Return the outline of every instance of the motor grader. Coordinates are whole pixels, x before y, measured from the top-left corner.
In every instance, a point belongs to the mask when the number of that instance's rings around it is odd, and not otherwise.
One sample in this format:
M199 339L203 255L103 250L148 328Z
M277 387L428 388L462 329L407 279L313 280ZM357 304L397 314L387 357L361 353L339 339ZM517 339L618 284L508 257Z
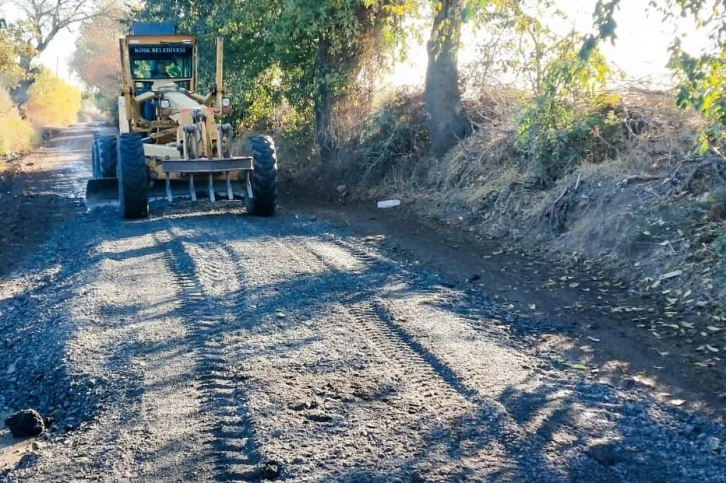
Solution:
M123 218L134 219L148 216L149 199L184 196L196 201L199 194L215 201L218 196L244 199L246 210L251 215L270 216L275 212L277 193L277 156L273 140L269 136L255 135L248 138L242 155L232 155L234 134L231 125L221 121L231 110L231 99L226 96L223 81L223 40L217 38L215 84L205 95L198 91L198 66L196 37L177 33L171 23L154 24L132 23L128 36L119 40L122 74L122 85L118 101L119 135L94 135L92 147L93 179L89 180L86 192L86 200L89 207L119 202Z

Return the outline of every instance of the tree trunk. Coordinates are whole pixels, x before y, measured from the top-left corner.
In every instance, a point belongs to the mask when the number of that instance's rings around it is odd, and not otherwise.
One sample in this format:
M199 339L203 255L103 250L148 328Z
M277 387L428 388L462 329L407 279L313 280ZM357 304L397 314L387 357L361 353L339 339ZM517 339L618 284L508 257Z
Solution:
M314 110L315 116L315 131L316 141L323 161L328 162L332 160L334 152L334 143L331 131L333 99L329 87L321 82L315 102Z
M329 43L324 39L320 41L318 49L318 89L314 100L315 130L316 142L320 151L320 155L323 161L327 163L332 160L334 152L334 142L331 131L332 124L333 98L333 94L331 89L326 80L326 74L330 68Z
M436 156L441 156L459 140L469 134L470 126L461 106L461 95L458 83L457 55L461 25L461 15L463 0L443 0L434 20L431 37L428 43L428 63L425 87L425 102L428 128L431 144L431 153Z

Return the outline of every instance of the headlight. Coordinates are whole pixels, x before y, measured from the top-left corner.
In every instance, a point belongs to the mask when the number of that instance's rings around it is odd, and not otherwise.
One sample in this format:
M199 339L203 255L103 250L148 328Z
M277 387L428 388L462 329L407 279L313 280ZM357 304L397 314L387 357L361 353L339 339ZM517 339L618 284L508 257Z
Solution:
M231 106L231 99L227 97L223 97L225 98L222 98L222 107L226 108Z
M170 106L170 101L167 99L161 99L160 102L160 107L163 109L168 109Z

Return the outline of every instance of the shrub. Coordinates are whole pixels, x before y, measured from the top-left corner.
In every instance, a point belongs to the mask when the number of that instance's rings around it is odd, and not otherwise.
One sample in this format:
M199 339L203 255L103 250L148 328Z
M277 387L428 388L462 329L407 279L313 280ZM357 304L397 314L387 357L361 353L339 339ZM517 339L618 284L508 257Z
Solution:
M37 75L28 92L28 102L25 106L30 120L35 127L63 127L77 121L77 116L82 106L82 94L80 90L62 80L54 75L47 69L42 69Z
M419 93L413 94L404 89L394 93L384 101L367 121L358 140L359 144L362 148L362 165L365 169L364 178L379 179L394 165L402 159L412 156L420 158L427 148L429 143L428 133L426 128L423 95Z
M552 49L559 54L546 66L540 92L526 105L517 123L515 147L524 160L533 163L534 178L532 184L545 188L549 186L573 167L588 158L592 161L604 160L613 155L609 138L618 132L618 118L613 100L600 95L609 71L604 58L599 52L593 52L589 62L582 61L579 54L577 37L571 36L557 43Z
M0 89L0 157L15 152L25 152L30 150L35 137L35 133L30 123L21 117L18 110L12 101L8 93L4 89Z
M525 161L533 163L534 173L531 183L539 187L546 188L584 161L597 163L614 158L617 154L616 146L622 144L618 138L623 136L622 120L617 108L609 99L599 98L580 106L564 101L556 101L538 97L519 120L516 143L517 151Z

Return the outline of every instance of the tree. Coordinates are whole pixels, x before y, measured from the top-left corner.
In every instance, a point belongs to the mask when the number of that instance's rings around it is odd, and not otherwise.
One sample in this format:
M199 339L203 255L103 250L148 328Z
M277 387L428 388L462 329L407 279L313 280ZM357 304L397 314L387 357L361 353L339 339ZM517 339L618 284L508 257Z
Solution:
M92 7L95 0L16 0L12 3L24 14L24 18L11 27L16 33L30 48L22 55L20 64L26 72L30 72L32 61L46 49L50 43L60 31L80 22L87 20L93 16Z
M459 74L457 64L457 54L459 45L463 10L465 5L465 0L444 0L435 2L435 12L431 36L427 46L428 54L428 62L425 85L425 103L432 154L439 156L443 154L461 138L467 134L469 125L461 106L461 95L459 85Z
M542 24L523 10L524 0L435 0L433 25L428 45L428 62L425 87L425 102L432 155L441 156L460 139L468 134L471 126L462 108L457 61L458 53L461 42L462 21L471 20L485 28L494 22L502 23L511 30L529 34L536 45L543 32ZM551 8L553 3L549 0L535 2L540 9ZM535 74L540 78L535 81L541 83L542 65L535 69ZM538 62L542 50L541 46L535 45L538 51L534 60Z
M121 21L124 17L124 12L113 2L107 2L100 5L98 11L103 11L103 15L92 16L81 24L75 50L72 55L69 64L71 68L89 88L95 88L100 96L108 99L115 98L119 92L121 73L118 38L124 34Z
M0 25L0 86L8 88L15 86L22 80L25 72L21 67L19 61L23 53L24 44L19 44L12 31L9 30L3 21Z
M663 15L664 20L679 18L690 18L695 21L698 29L708 29L711 42L710 52L700 55L692 55L682 49L681 37L676 35L670 47L671 53L671 66L680 80L676 103L682 108L692 107L704 117L710 124L709 128L702 130L699 137L698 149L701 153L726 140L726 43L726 3L722 0L650 0L649 5L652 10ZM587 38L582 50L582 59L587 59L599 42L606 40L614 41L617 37L617 12L621 0L598 0L594 14L595 25L597 32Z
M335 149L331 128L334 104L357 79L363 69L380 64L401 36L400 21L405 13L414 8L413 0L280 0L260 1L223 0L219 2L204 2L197 0L149 0L136 16L142 19L175 21L179 29L196 34L200 43L200 51L211 67L213 38L220 34L226 38L226 55L227 89L250 103L276 96L284 98L301 113L309 113L317 144L323 159L331 159ZM212 73L212 69L199 68L202 73ZM173 10L176 18L168 18Z

